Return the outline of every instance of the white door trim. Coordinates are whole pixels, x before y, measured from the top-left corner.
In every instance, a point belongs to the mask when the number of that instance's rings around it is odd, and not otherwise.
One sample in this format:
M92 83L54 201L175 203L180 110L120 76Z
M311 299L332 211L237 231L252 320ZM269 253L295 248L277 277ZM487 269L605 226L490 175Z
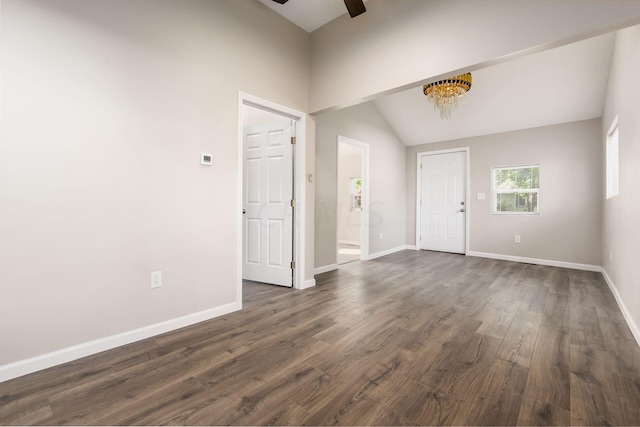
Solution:
M460 152L465 152L466 158L466 179L465 202L466 211L465 220L465 256L469 253L470 237L470 225L471 207L469 202L470 200L470 147L461 147L457 148L422 152L417 153L416 162L416 217L415 244L418 249L421 247L420 242L421 218L421 211L420 200L422 188L421 181L421 170L420 168L422 156L445 154Z
M360 260L369 260L369 210L370 178L369 168L370 166L370 149L369 144L364 143L357 140L340 135L338 135L336 145L336 165L339 165L339 144L342 143L354 146L361 149L361 175L363 179L362 200L361 229L361 243ZM339 174L338 167L336 167L336 262L339 249L339 223L339 199L338 176Z
M294 237L293 250L295 265L293 280L293 288L298 289L305 289L305 256L306 238L305 234L306 224L306 114L302 112L242 92L238 92L238 131L237 138L238 144L237 177L238 189L236 205L237 217L236 221L237 239L236 258L237 282L237 300L240 310L242 306L242 244L243 172L243 105L249 106L264 110L296 121L295 126L296 145L294 152L294 198L296 202L294 217L293 233Z

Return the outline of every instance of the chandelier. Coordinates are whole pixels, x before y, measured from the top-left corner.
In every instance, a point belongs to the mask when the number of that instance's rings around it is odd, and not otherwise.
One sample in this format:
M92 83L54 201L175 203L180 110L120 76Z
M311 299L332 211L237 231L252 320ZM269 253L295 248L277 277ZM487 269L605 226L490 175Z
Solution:
M423 86L423 90L428 99L440 112L441 119L449 119L451 116L451 112L457 107L458 103L470 89L472 84L472 76L470 72L443 80L428 84Z

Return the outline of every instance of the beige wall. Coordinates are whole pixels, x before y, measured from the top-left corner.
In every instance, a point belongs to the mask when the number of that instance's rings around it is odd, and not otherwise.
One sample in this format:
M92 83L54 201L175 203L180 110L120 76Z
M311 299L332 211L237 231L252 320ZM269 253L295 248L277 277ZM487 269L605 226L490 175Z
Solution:
M361 156L357 154L353 155L345 155L339 154L338 189L338 241L346 241L356 243L360 243L361 237L361 209L351 209L351 199L350 184L351 178L361 177Z
M316 171L315 250L315 267L321 267L336 264L337 160L337 140L338 134L370 145L370 202L369 253L373 254L402 246L405 240L405 193L406 189L405 160L405 147L371 103L361 105L321 115L316 118ZM379 239L382 232L384 239Z
M366 13L353 19L343 15L312 33L310 112L319 112L334 107L345 107L388 91L416 86L428 79L460 69L473 72L473 66L538 46L563 41L575 41L598 32L602 33L640 22L640 2L620 0L518 0L405 0L399 1L369 0Z
M307 116L306 125L307 125L306 140L306 171L307 175L306 184L306 198L305 239L306 243L305 254L305 278L308 282L314 280L315 260L315 185L316 179L315 168L316 158L315 151L316 125L315 118L311 116ZM311 176L311 181L308 177ZM301 220L298 217L297 221Z
M470 247L471 251L593 265L600 266L601 226L600 200L603 190L601 179L602 167L601 160L600 119L591 120L439 143L408 147L406 160L407 176L407 244L415 245L416 189L416 160L418 152L470 146ZM521 165L540 164L540 215L492 215L491 167ZM521 235L522 243L516 244L513 239L516 234ZM486 200L476 200L477 193L485 193Z
M256 1L164 0L2 0L3 97L0 154L0 260L0 314L0 365L103 337L236 302L237 192L237 102L239 90L302 111L307 111L309 35ZM149 274L159 269L163 272L164 287L151 291ZM213 167L199 165L199 152L213 153ZM307 137L313 154L314 124L310 119ZM308 183L307 208L313 209L313 187ZM312 277L313 247L309 247L308 274ZM312 222L306 232L313 246Z
M600 135L601 148L604 160L606 133L617 114L619 118L619 151L620 167L619 196L606 200L603 194L603 236L602 259L603 267L618 291L629 316L633 319L630 323L636 335L636 339L640 342L640 274L638 264L640 233L640 91L637 85L631 84L640 74L640 25L617 32L615 46L610 72L608 90Z

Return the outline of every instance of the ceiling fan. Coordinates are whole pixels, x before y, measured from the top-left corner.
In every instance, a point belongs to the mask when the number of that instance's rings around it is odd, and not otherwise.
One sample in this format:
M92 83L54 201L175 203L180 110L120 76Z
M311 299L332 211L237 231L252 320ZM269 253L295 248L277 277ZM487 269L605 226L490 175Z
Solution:
M352 19L353 18L367 11L366 10L363 0L343 0ZM281 4L285 4L288 0L272 0L275 2Z

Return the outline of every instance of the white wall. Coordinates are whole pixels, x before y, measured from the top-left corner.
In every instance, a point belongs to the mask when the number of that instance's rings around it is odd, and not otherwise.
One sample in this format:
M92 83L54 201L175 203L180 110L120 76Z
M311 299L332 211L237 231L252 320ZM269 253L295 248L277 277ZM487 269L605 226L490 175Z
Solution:
M337 136L341 135L368 144L370 148L370 198L369 253L373 254L403 246L405 239L405 193L406 189L405 160L405 147L400 141L374 106L370 102L361 105L321 115L316 117L316 169L315 254L315 267L321 267L337 263L336 255L337 149ZM379 239L382 232L384 239Z
M626 311L627 320L640 344L640 272L638 268L640 233L640 90L637 84L630 84L640 73L640 25L617 32L601 129L600 140L604 166L605 141L607 132L616 115L619 117L619 150L620 167L619 196L606 200L603 194L603 230L602 263L608 277L615 287Z
M256 1L164 0L2 0L2 117L0 153L0 288L0 318L1 365L196 312L236 303L237 181L237 108L238 90L302 111L307 111L309 35ZM164 287L151 291L149 273L160 269L163 273ZM199 166L199 152L213 153L213 167ZM313 153L314 128L312 119L307 133ZM308 207L314 208L311 184ZM312 223L306 230L312 242ZM312 278L312 257L308 272Z
M600 266L601 226L600 200L603 193L600 132L600 119L584 121L451 141L408 147L406 160L407 178L407 244L415 245L416 207L416 158L418 152L459 147L470 147L470 229L470 251ZM524 165L540 164L540 215L492 215L492 167ZM476 200L477 193L485 193L486 200ZM521 235L521 243L516 244L513 239L516 234Z
M352 209L351 204L351 198L350 184L352 178L361 177L361 158L360 154L344 155L340 153L338 163L338 241L343 242L360 243L361 239L361 218L362 214L361 209Z
M330 108L348 106L386 92L393 92L400 88L415 87L429 79L457 70L474 71L477 65L534 47L545 46L562 41L574 41L640 22L640 2L619 0L406 0L399 1L369 0L366 6L368 11L352 20L345 14L312 33L310 112L320 112Z

